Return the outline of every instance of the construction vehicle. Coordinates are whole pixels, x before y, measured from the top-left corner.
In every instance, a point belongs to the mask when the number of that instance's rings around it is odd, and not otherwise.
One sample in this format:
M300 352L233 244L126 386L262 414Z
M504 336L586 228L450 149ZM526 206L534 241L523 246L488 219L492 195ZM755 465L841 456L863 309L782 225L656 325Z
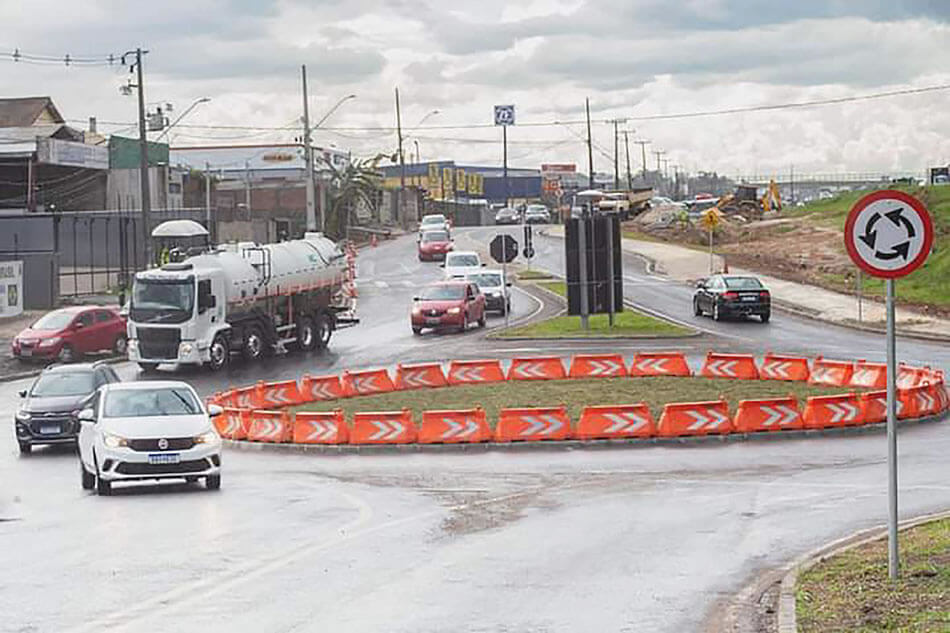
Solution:
M623 221L637 215L646 209L654 193L653 188L636 188L631 191L612 191L604 192L604 196L597 204L597 208L602 212L618 213Z
M763 196L759 199L756 186L744 184L737 185L735 192L721 197L716 205L721 212L728 215L741 215L749 219L761 217L763 213L773 210L781 210L782 206L778 187L774 180L771 180Z
M153 371L159 363L204 364L217 371L227 365L233 352L251 360L292 347L307 351L327 346L334 329L356 323L354 278L355 252L347 252L320 233L307 233L300 239L262 245L251 242L222 245L155 268L135 274L128 320L128 355L145 371ZM176 220L171 231L165 222L153 231L166 238L177 232L183 236L194 236L205 228L190 220Z

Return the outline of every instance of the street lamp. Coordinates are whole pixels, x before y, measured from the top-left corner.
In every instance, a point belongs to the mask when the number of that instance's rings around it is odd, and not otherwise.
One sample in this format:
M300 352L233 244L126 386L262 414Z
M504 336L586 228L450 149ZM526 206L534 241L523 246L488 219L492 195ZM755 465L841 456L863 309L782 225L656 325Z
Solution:
M419 143L417 139L413 139L414 147L415 145L416 157L416 163L419 164L421 163L419 145Z
M355 94L350 94L345 96L338 100L334 106L330 108L324 116L313 126L312 125L311 131L315 130L321 126L343 103L349 100L357 98Z
M176 125L197 106L211 101L211 97L201 97L192 102L171 124L169 124L155 140L158 141L163 137Z

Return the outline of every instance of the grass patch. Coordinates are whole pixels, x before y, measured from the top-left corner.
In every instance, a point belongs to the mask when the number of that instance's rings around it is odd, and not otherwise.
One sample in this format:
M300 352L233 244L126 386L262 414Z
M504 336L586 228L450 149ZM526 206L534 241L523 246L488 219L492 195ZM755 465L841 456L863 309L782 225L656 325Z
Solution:
M692 335L692 330L649 316L626 307L624 312L615 314L614 327L608 327L608 314L591 315L589 319L590 330L581 329L579 316L559 316L510 329L498 334L498 338L519 337L550 338L622 337L652 337L665 336L672 337Z
M564 298L567 298L566 282L562 281L548 281L544 282L540 282L535 285L546 289Z
M472 408L479 405L485 410L493 426L499 410L507 407L566 406L571 419L576 420L586 405L648 403L655 416L659 415L665 403L715 400L724 395L734 409L740 399L783 397L790 394L800 398L846 392L850 389L812 386L806 383L750 380L720 380L703 378L655 377L636 378L582 379L543 381L515 381L396 392L351 398L334 401L309 403L296 409L303 411L331 411L341 407L348 420L356 411L389 411L409 408L418 420L423 410Z
M517 273L517 278L520 280L541 280L550 279L554 276L547 272L534 270L525 270Z
M818 564L800 577L797 589L797 604L798 630L804 633L834 631L876 632L881 631L950 632L950 519L932 522L900 533L900 545L902 561L901 579L893 583L887 575L887 540L883 539L851 550Z

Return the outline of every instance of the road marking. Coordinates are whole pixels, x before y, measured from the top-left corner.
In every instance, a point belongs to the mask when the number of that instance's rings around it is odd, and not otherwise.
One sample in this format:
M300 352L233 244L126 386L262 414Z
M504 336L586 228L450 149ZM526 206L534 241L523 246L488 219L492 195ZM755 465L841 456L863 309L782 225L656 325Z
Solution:
M388 283L384 281L377 281L373 282L375 286L379 288L384 289L389 287Z

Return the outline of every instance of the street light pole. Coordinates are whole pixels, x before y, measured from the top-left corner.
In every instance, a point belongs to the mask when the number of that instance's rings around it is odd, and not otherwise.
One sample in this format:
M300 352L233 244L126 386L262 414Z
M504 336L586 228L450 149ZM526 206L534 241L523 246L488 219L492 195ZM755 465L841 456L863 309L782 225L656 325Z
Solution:
M157 136L155 140L157 141L164 137L174 127L188 114L196 107L200 104L206 103L211 101L211 98L207 97L202 97L192 102L182 113Z
M304 133L303 137L305 165L306 209L306 230L311 231L317 231L315 200L315 190L312 147L309 120L309 95L307 83L307 72L306 65L301 65L303 98L303 119Z
M625 130L624 133L626 163L627 190L632 190L632 178L631 174L630 161L629 140L628 131Z
M592 146L591 127L590 118L589 97L585 101L587 135L589 178L589 188L594 189L594 174L593 167Z
M641 145L642 163L642 173L644 181L644 184L646 184L647 178L647 167L646 146L652 142L649 140L636 140L635 143Z
M398 155L400 170L400 187L397 199L397 221L401 222L404 215L403 208L403 202L405 190L405 166L403 150L403 138L401 124L401 118L399 94L398 87L395 87L395 101L397 129L398 147Z
M146 127L146 117L143 70L143 55L148 52L138 48L134 52L135 57L136 83L138 102L138 119L140 150L140 188L142 200L141 207L141 218L142 228L141 233L144 264L147 268L151 261L150 252L150 214L151 210L150 189L148 166L148 143ZM122 56L124 65L126 55L132 54L131 51Z

